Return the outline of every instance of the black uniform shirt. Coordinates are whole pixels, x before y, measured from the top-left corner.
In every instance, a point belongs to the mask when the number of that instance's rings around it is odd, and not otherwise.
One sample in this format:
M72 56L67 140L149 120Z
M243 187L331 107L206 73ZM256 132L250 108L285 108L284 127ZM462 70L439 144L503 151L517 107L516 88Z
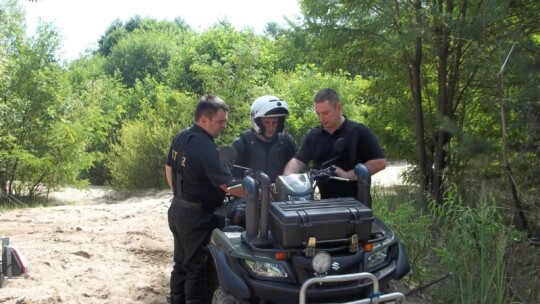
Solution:
M346 171L353 169L357 163L364 163L369 160L376 159L385 158L385 154L373 132L363 124L346 119L344 123L336 130L331 135L321 126L311 129L309 133L305 136L302 144L298 152L294 157L307 165L312 160L314 169L322 169L323 164L325 168L331 165L335 165ZM349 197L356 197L357 193L357 183L354 181L349 182L330 180L327 182L322 182L318 184L322 198ZM340 154L333 151L334 143L340 138L345 138L345 148ZM326 161L338 156L337 160L325 165Z
M201 204L203 209L207 211L212 212L223 203L225 192L218 186L228 183L233 179L229 169L220 162L218 146L215 143L213 137L196 124L191 127L183 131L175 137L168 154L167 161L167 165L172 166L173 187L175 196L177 196L188 201ZM177 181L181 174L181 193L178 194Z

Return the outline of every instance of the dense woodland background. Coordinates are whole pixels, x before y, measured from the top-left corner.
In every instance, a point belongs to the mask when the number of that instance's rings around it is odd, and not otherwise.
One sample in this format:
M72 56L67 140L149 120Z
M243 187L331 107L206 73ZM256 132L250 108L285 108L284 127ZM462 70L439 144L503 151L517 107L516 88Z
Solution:
M300 0L303 16L283 27L270 22L262 36L250 30L236 30L224 19L202 32L191 29L180 17L173 22L133 16L128 22L114 21L98 41L99 47L72 61L66 62L57 56L61 41L54 25L42 23L33 37L26 36L24 12L17 0L0 0L0 209L9 207L12 198L38 200L52 190L69 185L110 185L118 189L163 188L166 184L162 165L173 135L193 123L193 106L204 92L222 97L232 108L226 134L217 140L219 145L229 145L242 129L249 128L249 105L261 94L274 94L286 100L292 109L286 126L299 145L305 132L318 122L312 110L312 97L319 88L332 87L341 95L346 116L370 126L379 138L390 160L406 161L413 166L407 176L410 186L376 193L375 211L400 234L413 264L414 272L407 280L421 289L432 282L438 283L421 291L435 303L532 303L540 301L540 257L537 245L540 228L540 11L540 1L419 0L395 1Z

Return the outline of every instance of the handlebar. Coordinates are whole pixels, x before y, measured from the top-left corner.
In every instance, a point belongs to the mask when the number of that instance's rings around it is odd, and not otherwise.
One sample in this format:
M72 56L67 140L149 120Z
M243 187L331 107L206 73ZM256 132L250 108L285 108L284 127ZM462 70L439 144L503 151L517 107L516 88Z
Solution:
M312 180L317 181L321 181L330 179L342 181L346 181L346 182L350 181L349 179L340 177L335 175L336 166L334 165L333 165L326 168L318 170L312 170L311 172L311 176Z
M344 178L336 176L330 176L329 179L332 179L342 181L347 181L345 182L351 181L347 178Z

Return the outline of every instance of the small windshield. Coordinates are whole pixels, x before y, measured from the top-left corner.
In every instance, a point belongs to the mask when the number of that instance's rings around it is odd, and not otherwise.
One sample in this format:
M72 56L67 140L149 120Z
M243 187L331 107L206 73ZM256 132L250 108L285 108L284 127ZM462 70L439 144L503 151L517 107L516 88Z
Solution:
M286 199L291 196L295 196L308 194L312 191L311 182L308 174L304 173L299 173L297 174L292 174L285 176L278 176L275 183L277 194L280 199Z
M310 187L310 181L307 174L301 173L303 174L292 174L285 176L281 176L283 183L288 186L286 187L292 190L299 190L304 193L306 187Z

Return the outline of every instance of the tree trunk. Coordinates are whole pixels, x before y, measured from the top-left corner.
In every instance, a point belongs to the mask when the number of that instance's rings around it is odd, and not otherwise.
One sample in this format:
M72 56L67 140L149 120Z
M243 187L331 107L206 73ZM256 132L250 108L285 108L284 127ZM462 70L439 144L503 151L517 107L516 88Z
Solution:
M438 87L437 102L437 108L439 116L442 119L453 116L449 115L451 110L448 86L448 63L450 51L450 31L445 21L440 17L442 19L435 22L436 50L438 59L437 78ZM437 127L435 139L434 164L434 171L432 193L437 203L442 203L444 190L443 177L447 162L447 153L446 148L451 138L451 134ZM446 1L444 6L441 1L439 8L440 16L444 16L452 13L453 5L453 1Z
M423 206L426 202L425 194L428 193L429 185L428 165L425 147L425 135L424 113L422 103L421 78L421 70L423 51L422 38L418 33L415 40L415 51L414 56L410 70L410 80L413 104L414 113L416 124L415 134L416 133L418 156L418 161L420 173L420 178L421 188L423 192L422 199L422 204ZM416 26L419 31L423 25L422 14L422 1L418 0L415 2L416 20Z

